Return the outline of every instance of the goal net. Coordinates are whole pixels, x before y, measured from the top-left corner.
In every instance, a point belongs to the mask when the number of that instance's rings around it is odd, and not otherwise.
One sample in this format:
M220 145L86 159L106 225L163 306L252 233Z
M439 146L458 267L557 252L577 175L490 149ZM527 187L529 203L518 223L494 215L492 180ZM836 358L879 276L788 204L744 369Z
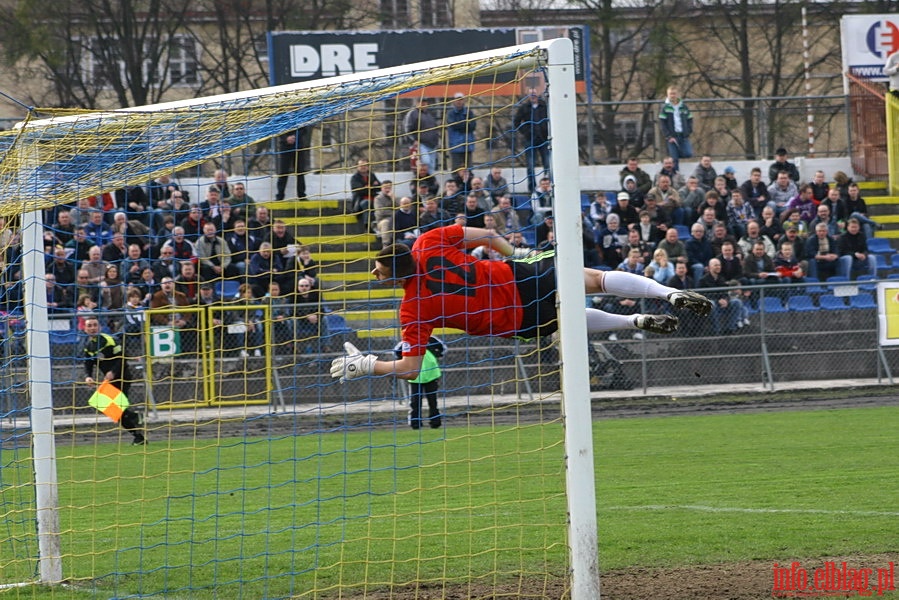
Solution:
M0 239L3 277L0 286L0 590L13 598L160 597L172 598L589 597L598 594L593 470L584 331L574 90L570 42L554 41L314 82L117 111L80 112L37 109L14 130L0 135ZM455 222L495 228L522 246L556 247L559 284L561 342L470 336L454 329L437 329L433 355L442 372L432 385L371 376L340 384L328 371L347 343L387 359L400 339L397 310L402 290L375 285L369 270L383 243L409 243L426 230ZM531 119L533 104L547 103L549 116ZM548 128L548 141L526 132ZM539 189L552 172L553 188Z

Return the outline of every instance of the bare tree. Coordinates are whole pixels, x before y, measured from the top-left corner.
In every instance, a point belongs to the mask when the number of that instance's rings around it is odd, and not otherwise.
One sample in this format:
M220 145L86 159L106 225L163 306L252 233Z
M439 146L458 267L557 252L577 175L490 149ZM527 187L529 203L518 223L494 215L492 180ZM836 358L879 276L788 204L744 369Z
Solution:
M54 2L50 0L27 0L18 3L4 5L0 13L0 32L3 36L6 59L13 64L25 63L23 74L27 77L38 75L52 83L54 97L41 97L43 103L69 107L96 108L112 100L120 106L141 105L159 101L172 86L181 82L170 78L170 53L189 6L188 0L150 0L142 2L131 0L82 0L78 2Z

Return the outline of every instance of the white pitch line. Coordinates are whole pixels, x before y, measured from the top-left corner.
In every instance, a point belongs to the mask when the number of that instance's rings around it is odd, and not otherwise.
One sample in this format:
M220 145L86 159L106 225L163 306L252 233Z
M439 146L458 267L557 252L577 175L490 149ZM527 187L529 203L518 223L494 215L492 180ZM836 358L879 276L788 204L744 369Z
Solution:
M834 515L899 517L899 511L836 510L818 509L770 508L724 507L718 507L702 505L642 505L640 506L612 506L604 509L600 507L600 510L623 511L654 511L683 510L716 513L739 513L762 514L815 514Z

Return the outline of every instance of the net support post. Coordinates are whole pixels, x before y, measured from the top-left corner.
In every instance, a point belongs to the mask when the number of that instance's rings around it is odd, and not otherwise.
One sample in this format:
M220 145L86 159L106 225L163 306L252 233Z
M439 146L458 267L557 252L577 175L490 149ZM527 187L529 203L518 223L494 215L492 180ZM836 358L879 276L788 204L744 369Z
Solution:
M569 522L569 543L571 566L571 596L573 600L594 600L600 597L596 503L587 335L584 302L585 293L579 171L574 58L573 46L569 39L552 40L547 49L548 105L550 118L551 164L553 183L555 229L557 241L556 260L561 367L561 384L566 457L566 481Z
M57 584L63 582L62 569L57 476L53 413L52 368L50 356L49 327L46 298L43 230L40 210L23 213L22 220L24 311L27 325L28 369L29 392L31 403L31 427L32 431L39 561L39 580L45 584Z

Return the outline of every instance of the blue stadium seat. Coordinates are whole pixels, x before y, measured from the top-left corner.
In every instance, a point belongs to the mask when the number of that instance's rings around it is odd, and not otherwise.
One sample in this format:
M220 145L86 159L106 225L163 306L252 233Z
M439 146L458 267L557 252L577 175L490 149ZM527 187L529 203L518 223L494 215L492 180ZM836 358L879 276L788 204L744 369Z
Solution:
M788 310L802 312L819 310L818 308L814 303L810 295L797 295L795 296L790 296L787 303Z
M239 282L234 280L222 280L215 283L215 290L220 299L231 299L236 298L239 288Z
M825 288L819 285L810 285L801 289L807 294L823 294L827 292ZM813 277L805 277L803 282L810 284L817 284L821 281L817 278Z
M783 313L787 312L787 308L782 303L780 298L773 296L765 296L762 301L760 306L761 312L768 313Z
M891 267L889 261L888 263L887 255L883 254L874 254L876 260L878 272L889 270Z
M899 253L896 253L892 254L890 259L890 263L893 267L894 268L899 268Z
M838 297L831 294L827 294L820 296L818 300L820 308L824 310L848 310L849 308L842 297Z
M589 208L592 202L593 194L586 192L581 191L581 206L582 210L586 210L589 211Z
M685 241L690 239L690 227L683 225L676 225L674 226L678 233L679 240L685 240Z
M871 291L876 290L876 283L870 283L876 281L880 278L878 276L870 275L860 275L856 281L860 290Z
M880 238L874 237L867 240L868 252L877 253L894 254L894 250L887 238Z
M324 315L324 322L328 335L332 335L346 333L351 333L354 331L348 324L344 316L332 313L328 313Z
M872 294L864 293L860 293L849 297L849 306L854 309L876 309L877 305Z

